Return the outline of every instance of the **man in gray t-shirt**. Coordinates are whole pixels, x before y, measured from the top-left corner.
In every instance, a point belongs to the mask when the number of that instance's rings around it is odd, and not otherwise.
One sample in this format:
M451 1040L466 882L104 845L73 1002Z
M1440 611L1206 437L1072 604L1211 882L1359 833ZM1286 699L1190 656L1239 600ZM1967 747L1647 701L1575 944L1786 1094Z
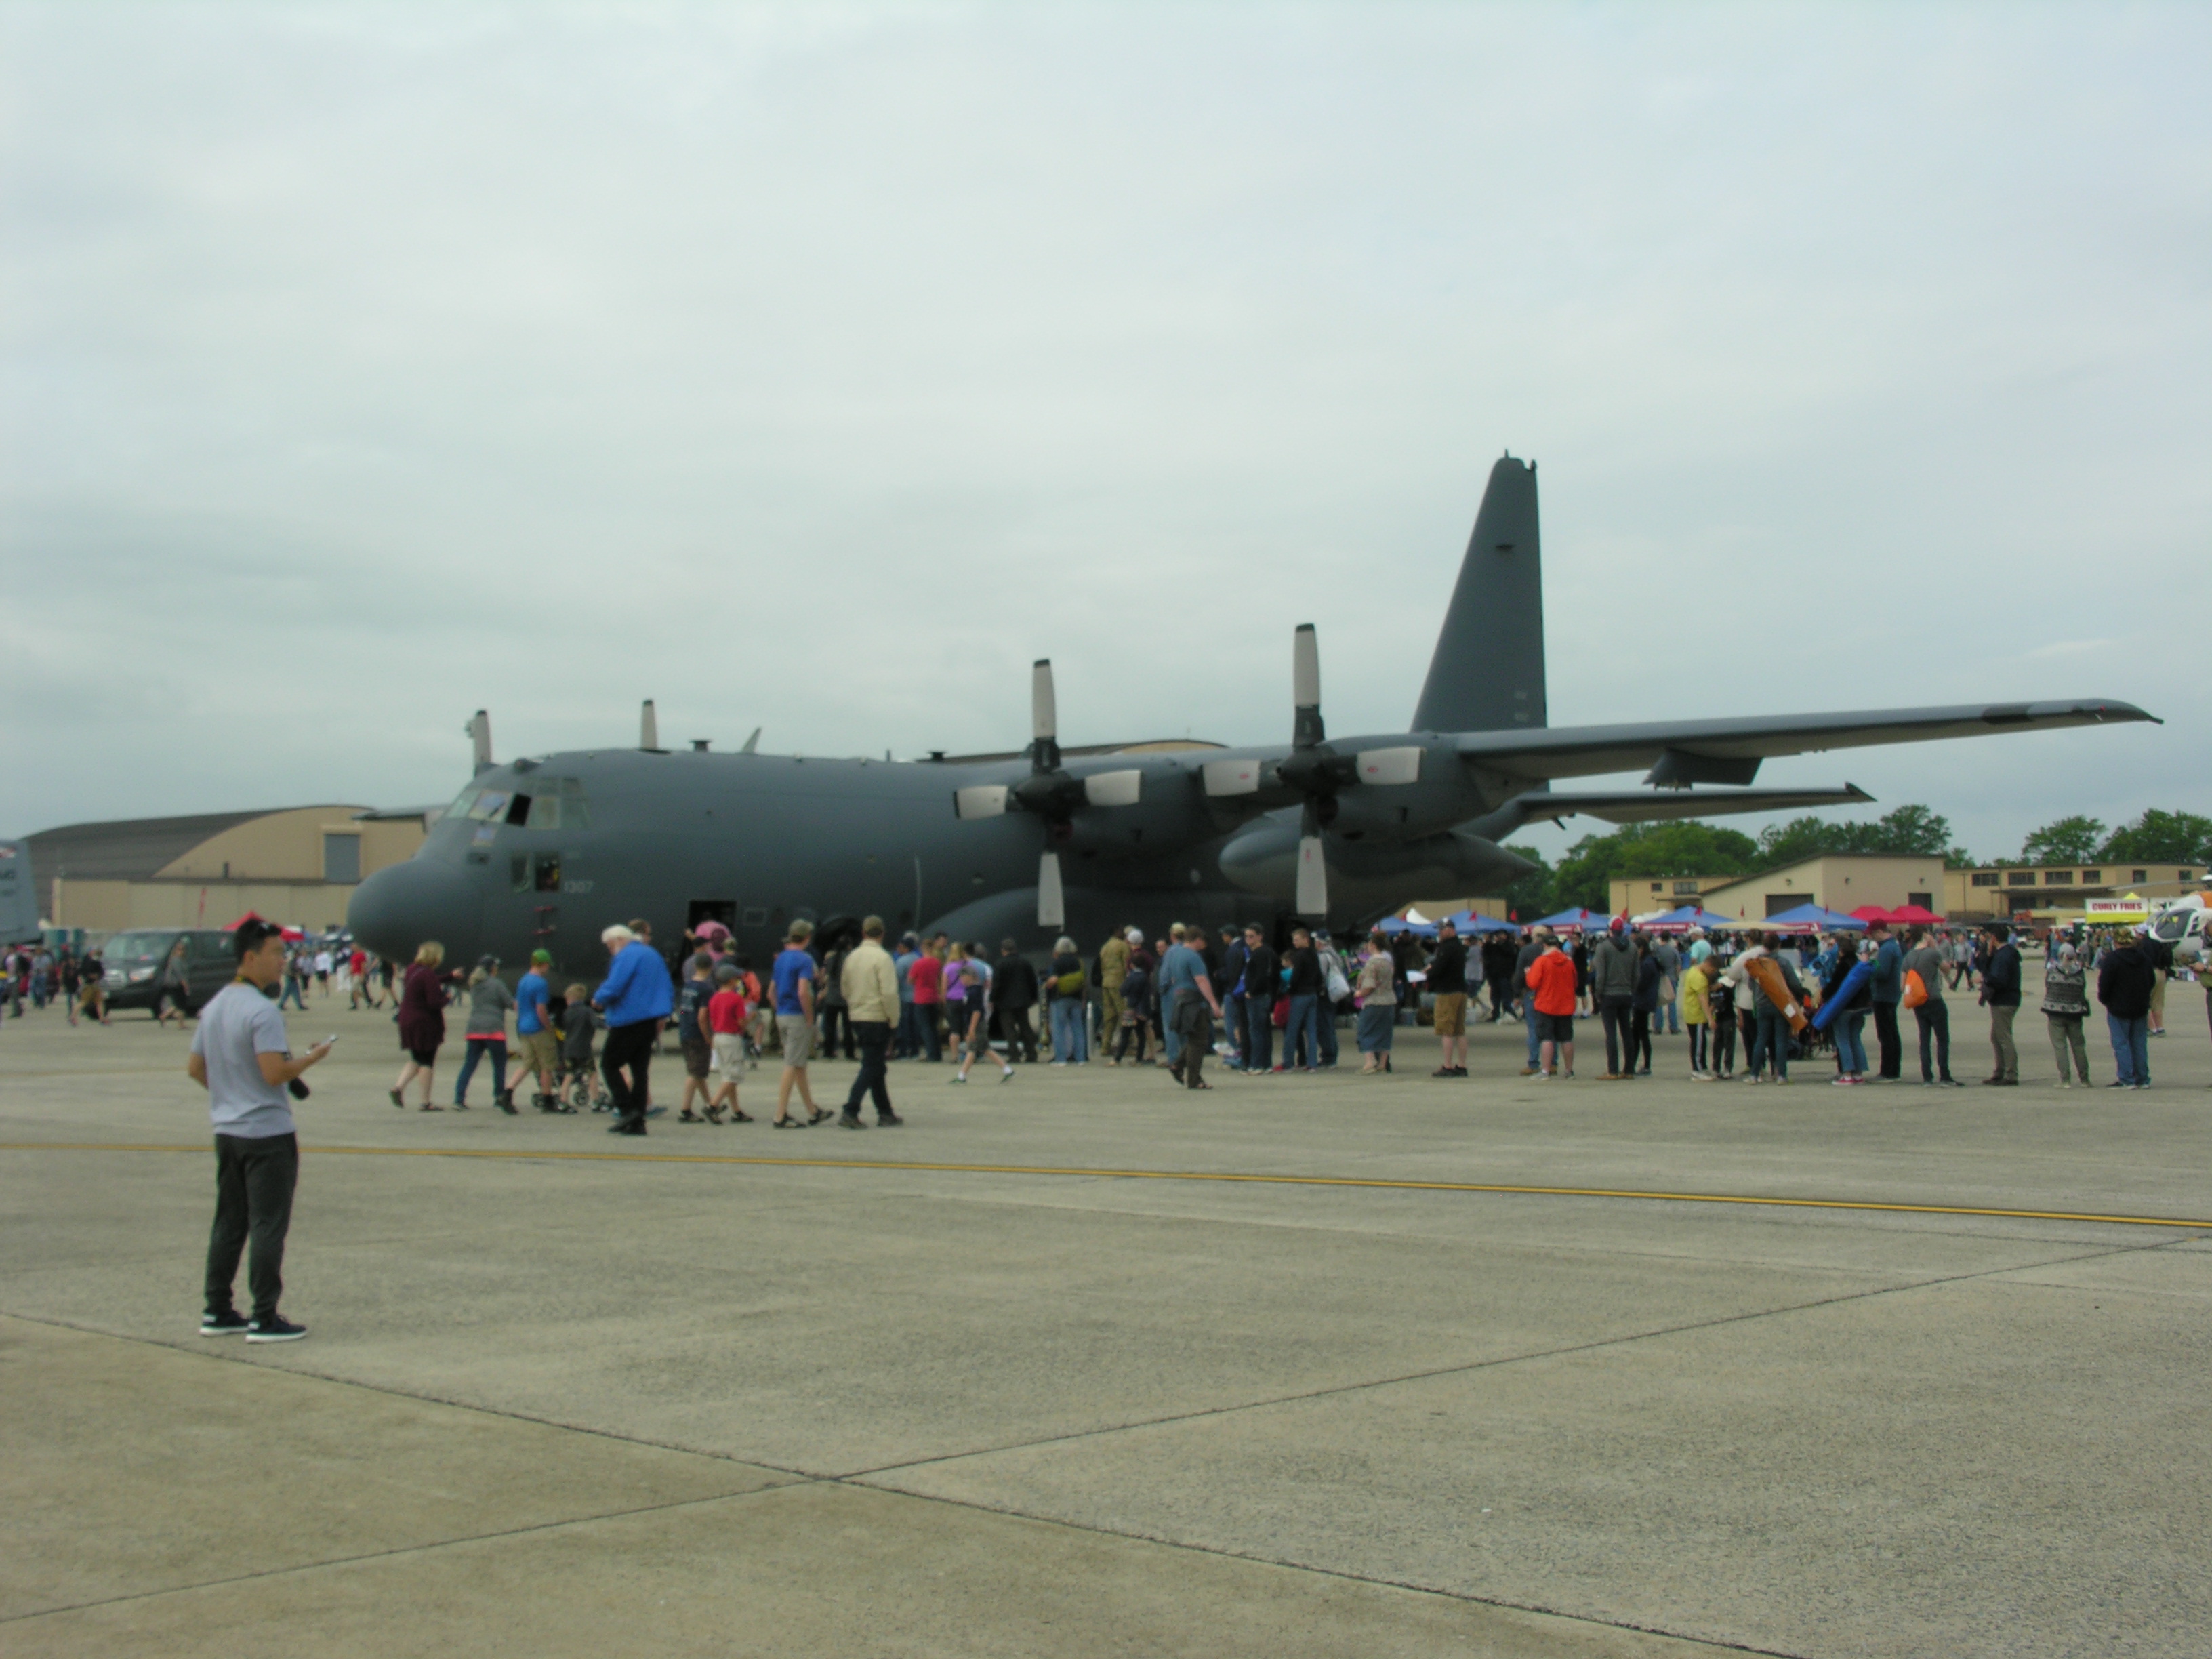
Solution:
M279 1313L282 1263L297 1172L298 1150L287 1088L330 1052L327 1041L293 1060L281 1012L267 994L285 975L285 954L280 930L253 919L239 925L233 940L239 957L238 975L203 1009L186 1070L208 1091L217 1162L217 1204L207 1258L202 1335L245 1334L251 1343L297 1340L307 1331ZM235 1311L233 1287L239 1261L251 1238L248 1278L255 1310L250 1321Z
M1899 972L1900 985L1905 974L1917 974L1926 995L1912 1009L1918 1031L1920 1062L1923 1085L1956 1086L1949 1071L1949 1040L1948 1007L1944 996L1944 952L1929 940L1923 930L1915 927L1909 935ZM1910 994L1910 986L1901 986L1904 994Z

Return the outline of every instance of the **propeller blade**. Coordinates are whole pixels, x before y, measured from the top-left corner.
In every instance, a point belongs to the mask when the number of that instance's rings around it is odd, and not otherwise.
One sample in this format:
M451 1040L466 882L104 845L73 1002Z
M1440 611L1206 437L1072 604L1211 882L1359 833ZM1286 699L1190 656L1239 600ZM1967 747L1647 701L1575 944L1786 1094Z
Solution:
M1328 911L1327 881L1322 839L1317 833L1302 836L1299 842L1296 883L1296 908L1298 914L1311 918L1326 918Z
M1038 659L1033 665L1032 702L1033 705L1033 738L1048 741L1056 740L1056 701L1050 659Z
M1083 781L1087 805L1101 807L1115 807L1138 805L1140 798L1143 773L1139 769L1092 775Z
M1369 786L1409 785L1419 781L1423 749L1418 746L1402 746L1358 752L1356 757L1357 775L1359 783Z
M979 819L1004 815L1008 809L1009 787L1001 785L979 785L959 788L955 791L956 817L962 820Z
M1294 746L1304 747L1317 744L1324 741L1324 729L1320 709L1321 698L1320 672L1316 632L1313 623L1299 624L1295 631L1293 657Z
M1201 769L1205 793L1212 798L1256 793L1261 787L1261 761L1255 759L1215 761L1204 763Z
M1056 928L1065 926L1065 908L1059 858L1056 852L1047 848L1041 855L1037 888L1037 921L1040 927Z
M470 724L469 731L473 741L475 771L480 773L494 767L489 720L488 712L479 708Z
M647 700L642 703L641 720L641 749L656 751L659 747L657 729L657 719L653 700Z

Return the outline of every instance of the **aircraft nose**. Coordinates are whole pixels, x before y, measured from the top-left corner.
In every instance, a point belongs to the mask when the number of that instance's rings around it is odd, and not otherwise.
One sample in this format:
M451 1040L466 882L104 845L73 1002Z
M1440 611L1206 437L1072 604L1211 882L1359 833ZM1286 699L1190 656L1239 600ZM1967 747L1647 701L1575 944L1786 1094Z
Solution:
M406 963L422 943L434 939L442 944L448 961L467 961L477 956L483 897L458 870L417 858L372 873L357 888L348 908L348 927L358 939L382 957Z

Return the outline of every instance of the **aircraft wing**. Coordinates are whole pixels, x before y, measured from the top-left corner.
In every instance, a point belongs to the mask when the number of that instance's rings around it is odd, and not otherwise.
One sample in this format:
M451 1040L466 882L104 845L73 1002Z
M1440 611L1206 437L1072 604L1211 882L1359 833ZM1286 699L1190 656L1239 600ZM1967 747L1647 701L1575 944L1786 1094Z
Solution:
M1646 765L1650 782L1680 787L1696 783L1748 784L1764 758L1844 748L2156 720L2143 709L2112 699L2032 702L1471 732L1458 735L1457 748L1463 759L1504 774L1534 780L1616 773Z
M1699 818L1713 815L1861 805L1875 798L1852 784L1839 789L1638 790L1620 792L1534 792L1522 795L1469 826L1492 840L1528 823L1579 814L1618 824Z

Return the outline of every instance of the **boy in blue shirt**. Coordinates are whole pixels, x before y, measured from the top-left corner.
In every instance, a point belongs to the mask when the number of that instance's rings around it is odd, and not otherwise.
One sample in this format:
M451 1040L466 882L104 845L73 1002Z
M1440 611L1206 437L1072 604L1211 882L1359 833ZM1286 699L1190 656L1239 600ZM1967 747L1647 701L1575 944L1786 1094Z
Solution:
M532 1102L540 1110L556 1110L556 1080L560 1070L560 1048L550 1014L551 991L545 975L552 963L550 952L542 948L532 952L530 968L517 985L517 1042L523 1073L537 1077L538 1088Z
M780 1078L777 1111L771 1126L776 1128L805 1127L830 1115L812 1102L806 1069L811 1056L814 1036L816 963L805 945L813 932L811 923L802 919L792 922L785 948L775 958L772 971L777 1024L782 1044L783 1068ZM794 1085L810 1115L803 1121L789 1116L788 1103Z

